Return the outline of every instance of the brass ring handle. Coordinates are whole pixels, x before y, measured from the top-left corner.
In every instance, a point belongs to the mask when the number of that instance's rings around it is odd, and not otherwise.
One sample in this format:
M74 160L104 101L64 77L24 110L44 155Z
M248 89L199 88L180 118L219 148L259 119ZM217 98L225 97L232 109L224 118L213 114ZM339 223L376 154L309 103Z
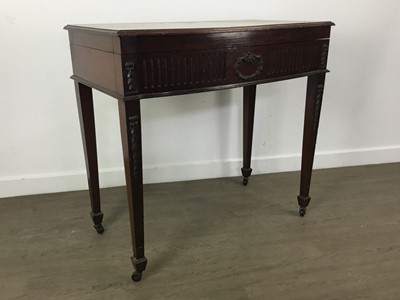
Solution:
M249 52L242 56L238 57L235 62L233 67L234 67L235 74L241 79L244 80L251 80L256 78L261 72L263 68L263 60L261 55L257 55L253 53ZM240 70L242 66L246 64L247 65L255 65L255 71L250 74L245 74Z

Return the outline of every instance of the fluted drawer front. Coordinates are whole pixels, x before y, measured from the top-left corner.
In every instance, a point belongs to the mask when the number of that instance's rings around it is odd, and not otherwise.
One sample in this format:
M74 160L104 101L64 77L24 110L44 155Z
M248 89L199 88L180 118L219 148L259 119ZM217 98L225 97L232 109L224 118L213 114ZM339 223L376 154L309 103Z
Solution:
M208 51L191 51L160 53L139 54L125 61L125 89L127 94L138 93L143 94L157 92L172 91L225 85L245 82L260 81L278 77L309 72L315 70L326 69L329 40L318 40L309 42L242 47L238 47Z
M148 55L141 57L141 85L143 92L150 90L185 88L195 86L219 85L226 80L226 52L220 51L214 52L194 52L171 54L172 53L164 54Z

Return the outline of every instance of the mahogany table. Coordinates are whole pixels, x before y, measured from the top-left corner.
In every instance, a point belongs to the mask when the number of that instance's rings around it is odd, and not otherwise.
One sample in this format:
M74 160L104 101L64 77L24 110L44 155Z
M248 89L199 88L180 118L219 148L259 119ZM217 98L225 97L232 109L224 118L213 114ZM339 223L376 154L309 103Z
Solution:
M133 281L139 281L147 264L144 248L142 146L140 102L147 98L202 92L214 90L243 87L243 166L241 170L243 177L243 184L247 186L251 172L251 153L256 90L257 84L308 76L305 111L300 188L298 199L300 217L304 216L310 200L309 191L325 79L330 33L332 22L298 22L248 20L238 21L168 23L105 24L95 25L66 25L69 33L73 72L85 155L91 205L91 215L95 228L99 234L105 232L102 225L103 215L100 204L98 169L93 104L92 87L118 99L120 121L133 250L132 262L135 270L132 275Z

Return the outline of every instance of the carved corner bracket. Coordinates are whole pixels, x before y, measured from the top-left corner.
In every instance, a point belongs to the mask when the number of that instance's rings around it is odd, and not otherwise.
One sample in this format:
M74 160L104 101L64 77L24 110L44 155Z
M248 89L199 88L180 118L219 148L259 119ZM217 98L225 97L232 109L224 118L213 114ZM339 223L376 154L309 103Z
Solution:
M327 64L328 53L329 45L330 44L326 43L322 45L321 56L320 63L320 67L325 68L326 68Z
M132 92L136 92L137 90L137 83L136 68L134 60L125 62L124 67L126 83L127 87L127 91L131 93Z

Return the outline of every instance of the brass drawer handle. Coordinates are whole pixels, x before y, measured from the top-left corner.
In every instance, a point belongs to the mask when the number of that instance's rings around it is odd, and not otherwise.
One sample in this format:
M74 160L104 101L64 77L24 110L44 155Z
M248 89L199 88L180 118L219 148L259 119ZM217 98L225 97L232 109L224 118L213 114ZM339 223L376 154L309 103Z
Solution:
M235 73L240 79L245 80L251 80L256 78L261 72L263 68L263 60L261 55L257 55L253 53L249 52L242 56L237 58L234 64L234 69ZM250 72L249 70L250 67Z

